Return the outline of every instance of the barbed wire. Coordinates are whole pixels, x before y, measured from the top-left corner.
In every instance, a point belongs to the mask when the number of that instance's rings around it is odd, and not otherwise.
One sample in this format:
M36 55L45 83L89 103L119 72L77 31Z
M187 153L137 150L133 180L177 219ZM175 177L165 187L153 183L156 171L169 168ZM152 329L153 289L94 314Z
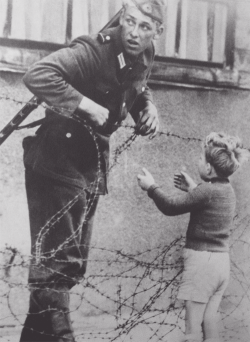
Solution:
M49 109L55 113L64 116L70 116L74 113L71 109L63 107L57 106L50 106L44 103L40 103L42 104L38 104L38 108L47 109ZM156 134L161 135L165 135L169 137L172 137L177 138L182 140L193 141L201 142L202 140L201 138L193 137L185 137L175 133L169 132L160 131ZM0 100L4 100L13 102L19 105L25 105L30 103L32 103L28 101L18 100L7 95L0 95ZM114 124L108 123L106 124L110 126L116 128L122 127L134 130L136 126L132 125L122 123L120 124ZM118 147L116 152L118 155L121 154L126 145L122 145ZM134 134L130 137L130 140L134 141L138 135ZM130 145L131 144L129 144L128 149Z
M109 249L93 245L89 246L95 256L87 262L93 264L95 273L85 275L84 279L78 282L77 289L73 289L71 294L75 300L73 302L72 314L79 312L84 303L91 309L112 319L107 328L97 331L96 327L91 331L80 332L77 328L76 341L88 340L93 341L114 341L131 340L142 328L146 341L172 341L171 333L176 332L183 333L184 325L184 309L183 304L178 302L177 297L178 288L183 267L181 252L184 245L184 237L180 236L172 241L135 254L127 253L122 250ZM16 290L24 294L27 301L29 289L26 280L28 270L34 261L30 256L24 255L16 248L7 245L0 253L0 259L2 263L0 267L0 303L9 310L9 315L5 313L0 316L0 327L7 325L22 327L26 310L20 310L19 304L13 302L12 295ZM248 334L243 341L240 331L243 327L246 331L249 327L245 318L249 313L250 309L249 286L249 271L236 261L232 259L232 282L237 290L237 294L226 293L221 311L224 327L222 334L225 341L232 341L246 342L250 339ZM76 231L54 250L41 255L41 242L43 238L77 201L79 197L87 188L84 188L62 208L55 213L40 230L36 243L36 263L50 259L60 262L66 262L57 258L58 252L66 247L80 230L81 226L77 227ZM119 163L119 158L125 151L129 150L138 137L135 131L135 125L122 124L117 126L133 131L128 138L116 148L112 156L112 163L106 172L108 173ZM237 229L237 235L230 245L232 249L236 243L250 246L247 234L250 218L248 214L242 218L236 217L235 222ZM90 134L95 144L97 155L97 177L90 185L96 198L101 172L100 151L93 128L86 123L81 122ZM187 141L201 142L202 139L195 137L185 137L175 133L160 131L159 136L165 136ZM60 115L71 112L66 108L52 107L42 104L42 109L49 109ZM12 101L21 105L28 103L7 96L0 96L0 100ZM93 203L87 202L84 222ZM34 288L39 289L39 284L34 284ZM235 327L231 328L233 319Z

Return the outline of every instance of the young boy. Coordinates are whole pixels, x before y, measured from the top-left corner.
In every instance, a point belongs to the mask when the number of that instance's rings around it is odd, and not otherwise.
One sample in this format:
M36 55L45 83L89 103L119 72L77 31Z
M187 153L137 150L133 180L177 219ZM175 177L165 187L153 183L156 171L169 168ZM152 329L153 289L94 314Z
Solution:
M229 246L229 235L233 220L236 200L234 192L228 178L235 172L248 154L248 151L243 149L239 139L222 133L211 133L206 138L202 147L202 153L198 165L199 175L204 182L197 185L187 173L182 172L174 176L174 185L187 193L177 196L167 196L155 182L153 176L144 168L144 175L138 175L139 187L148 192L148 196L152 198L159 210L169 216L179 215L190 212L191 214L186 236L186 242L184 250L184 269L178 295L179 299L185 300L186 315L185 320L185 342L200 342L199 335L202 327L205 342L219 342L219 335L217 327L217 312L224 292L228 284L230 273Z

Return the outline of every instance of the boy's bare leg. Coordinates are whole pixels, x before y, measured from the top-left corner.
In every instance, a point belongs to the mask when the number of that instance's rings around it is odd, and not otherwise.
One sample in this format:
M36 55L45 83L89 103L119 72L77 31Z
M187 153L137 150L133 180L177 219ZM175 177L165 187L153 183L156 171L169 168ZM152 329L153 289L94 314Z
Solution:
M203 320L204 313L206 308L207 303L201 303L188 300L185 303L186 312L185 317L185 337L184 341L191 342L199 342L200 340L201 332L201 328Z
M210 298L209 302L207 303L206 308L204 313L203 324L203 330L205 341L211 341L217 341L219 342L218 321L218 310L221 300L221 296L216 295Z

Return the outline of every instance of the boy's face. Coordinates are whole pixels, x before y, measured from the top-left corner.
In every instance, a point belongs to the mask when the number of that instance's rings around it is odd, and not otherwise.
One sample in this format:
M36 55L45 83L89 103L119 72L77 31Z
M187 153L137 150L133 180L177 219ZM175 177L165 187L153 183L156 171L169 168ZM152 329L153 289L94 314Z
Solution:
M150 17L143 14L137 7L133 6L126 6L123 10L120 19L120 24L122 29L121 34L122 43L125 50L129 55L135 57L137 56L151 45L152 41L158 39L162 33L163 27L161 26L158 27L156 23Z

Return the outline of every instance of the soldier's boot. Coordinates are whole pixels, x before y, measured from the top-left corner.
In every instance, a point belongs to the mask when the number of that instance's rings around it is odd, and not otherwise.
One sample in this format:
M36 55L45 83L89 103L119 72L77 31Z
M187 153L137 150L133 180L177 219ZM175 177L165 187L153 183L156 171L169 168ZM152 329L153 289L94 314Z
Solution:
M29 312L24 323L20 338L20 342L55 342L56 340L54 336L53 336L49 313L48 311L42 309L37 301L37 299L35 291L32 291L30 298Z
M54 334L56 338L56 342L75 342L72 325L70 319L70 315L68 311L64 310L52 310L50 313L50 318L52 326L53 334Z

